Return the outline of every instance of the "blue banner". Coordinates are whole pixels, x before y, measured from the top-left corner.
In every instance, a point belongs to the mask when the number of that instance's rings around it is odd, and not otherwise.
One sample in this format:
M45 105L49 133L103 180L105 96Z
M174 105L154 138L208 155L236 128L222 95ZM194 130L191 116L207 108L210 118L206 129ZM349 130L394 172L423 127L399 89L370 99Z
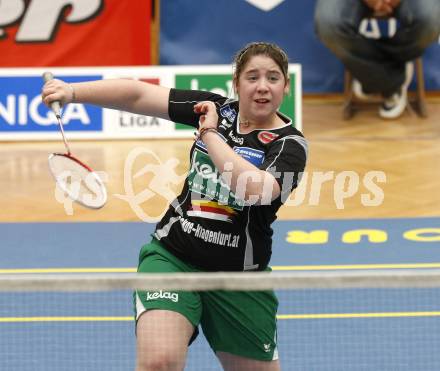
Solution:
M343 88L343 65L317 38L314 30L313 19L315 1L281 0L218 0L214 1L198 0L175 0L161 2L160 63L166 65L197 64L227 64L232 62L234 54L248 42L264 40L277 43L288 52L291 63L298 63L302 64L303 89L304 93L341 92ZM428 48L423 57L424 62L426 90L440 90L440 45L437 43Z
M41 77L20 75L16 76L0 77L0 132L50 132L59 130L56 118L52 112L42 103L41 96L41 90L43 82ZM63 112L63 125L66 131L102 131L102 109L98 107L94 106L79 104L71 104L66 106ZM78 82L87 80L102 79L102 76L92 76L58 76L56 77L68 82Z

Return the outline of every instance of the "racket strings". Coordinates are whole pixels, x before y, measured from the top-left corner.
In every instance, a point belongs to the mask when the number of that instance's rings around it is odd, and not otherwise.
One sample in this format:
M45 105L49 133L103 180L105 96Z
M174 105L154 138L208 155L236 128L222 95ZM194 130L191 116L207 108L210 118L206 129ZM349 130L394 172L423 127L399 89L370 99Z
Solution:
M99 208L103 206L107 199L106 189L104 184L97 174L90 169L85 167L80 161L71 156L64 154L52 154L49 158L49 167L58 185L69 197L87 207L94 208Z

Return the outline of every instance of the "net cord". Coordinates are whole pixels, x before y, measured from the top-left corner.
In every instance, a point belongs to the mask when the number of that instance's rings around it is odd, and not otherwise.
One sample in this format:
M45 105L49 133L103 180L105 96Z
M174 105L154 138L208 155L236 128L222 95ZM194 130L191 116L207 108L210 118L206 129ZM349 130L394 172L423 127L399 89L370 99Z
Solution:
M426 269L424 270L375 270L310 272L224 272L202 273L138 273L116 274L28 274L24 275L12 274L5 274L0 276L0 292L61 291L76 291L87 292L129 289L146 290L178 290L183 291L232 290L304 289L337 289L360 288L440 288L440 269Z

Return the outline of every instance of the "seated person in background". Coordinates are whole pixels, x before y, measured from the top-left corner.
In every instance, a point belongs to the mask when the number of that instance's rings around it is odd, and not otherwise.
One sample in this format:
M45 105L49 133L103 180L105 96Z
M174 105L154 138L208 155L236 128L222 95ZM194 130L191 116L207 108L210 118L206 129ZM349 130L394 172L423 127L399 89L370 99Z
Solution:
M353 92L357 97L365 99L374 94L379 94L384 98L378 114L383 118L397 118L403 113L407 104L407 89L412 79L413 69L412 61L421 56L426 48L440 37L440 0L317 0L315 12L315 25L317 34L321 41L339 58L354 77ZM388 38L372 39L361 35L358 31L362 19L373 16L395 17L398 23L398 28L393 37Z

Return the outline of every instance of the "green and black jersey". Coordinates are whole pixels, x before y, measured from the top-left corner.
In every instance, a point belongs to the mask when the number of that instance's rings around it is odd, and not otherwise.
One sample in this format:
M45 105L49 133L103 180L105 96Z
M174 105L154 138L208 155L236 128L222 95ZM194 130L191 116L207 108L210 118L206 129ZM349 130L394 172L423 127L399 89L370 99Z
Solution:
M282 191L280 197L273 201L254 206L251 202L245 203L228 188L227 174L221 176L210 158L204 143L200 140L196 141L190 150L190 168L181 193L171 204L168 210L157 226L154 235L169 251L182 260L201 269L209 271L230 271L263 270L267 267L271 256L272 242L272 223L276 218L276 212L297 185L298 178L304 170L307 156L307 143L302 134L293 126L288 118L279 114L287 125L276 129L258 129L246 134L240 133L239 126L238 103L211 92L172 89L169 98L169 115L172 121L198 128L199 116L194 113L193 107L197 102L210 100L216 103L219 118L218 131L221 138L239 155L260 169L268 171L276 177ZM252 175L243 173L243 185L247 178L251 181Z

